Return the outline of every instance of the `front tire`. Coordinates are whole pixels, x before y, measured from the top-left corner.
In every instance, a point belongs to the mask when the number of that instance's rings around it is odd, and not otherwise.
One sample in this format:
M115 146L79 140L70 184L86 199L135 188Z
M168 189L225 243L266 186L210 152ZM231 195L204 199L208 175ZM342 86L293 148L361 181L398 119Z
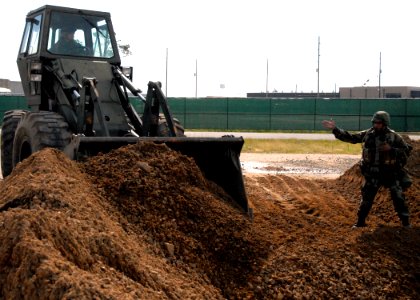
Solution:
M170 135L170 131L165 116L161 114L159 117L158 131L157 134L160 137L169 137ZM176 136L179 137L185 137L184 130L184 129L179 120L175 118L173 118Z
M13 110L9 111L6 111L3 118L3 122L1 134L1 167L3 179L10 174L13 168L12 155L13 157L13 145L16 129L19 123L23 116L28 111L22 110Z
M28 113L23 116L16 130L13 146L13 167L34 153L45 148L49 147L63 150L71 141L72 135L69 129L69 127L63 116L53 112L42 111Z

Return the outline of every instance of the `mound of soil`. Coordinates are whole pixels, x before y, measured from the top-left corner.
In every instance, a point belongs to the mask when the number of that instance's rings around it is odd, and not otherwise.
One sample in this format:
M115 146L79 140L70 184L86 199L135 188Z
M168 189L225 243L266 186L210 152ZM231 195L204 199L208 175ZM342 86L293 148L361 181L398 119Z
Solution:
M191 266L209 278L213 285L230 294L232 286L239 287L246 284L247 277L254 272L254 268L259 265L259 261L267 256L269 242L264 240L254 232L249 218L235 207L227 194L212 182L206 180L192 158L187 157L169 149L166 145L159 145L151 143L141 143L118 149L108 154L91 158L83 167L83 171L88 174L95 187L124 218L123 224L129 224L129 228L140 234L146 233L164 251L168 244L172 244L174 264L190 273Z
M346 298L369 299L414 299L419 297L420 283L420 229L418 196L420 192L419 171L420 144L412 142L414 149L407 166L414 182L406 194L412 214L413 229L401 229L387 192L380 191L368 220L370 227L352 231L360 196L360 186L363 180L356 165L336 180L302 178L282 175L246 174L245 182L250 205L255 213L252 221L232 204L231 200L219 187L205 179L193 160L162 145L140 143L90 158L87 162L77 163L69 160L58 150L45 149L24 160L0 185L0 299L274 299L323 299Z
M215 299L235 293L236 289L246 284L246 278L260 266L259 261L267 256L267 242L253 232L250 220L229 203L229 197L211 182L207 182L192 159L170 150L166 146L145 143L122 148L105 155L100 155L81 165L68 160L61 152L51 149L46 149L32 156L19 165L1 186L0 207L1 238L3 242L0 248L0 272L1 298L21 298L36 299L55 298L148 299L205 297Z
M261 234L270 235L272 251L268 260L264 263L260 273L255 275L250 282L252 289L245 292L248 298L269 299L418 299L420 295L420 219L419 211L420 179L418 175L418 168L420 164L420 142L411 142L414 148L406 167L413 180L413 184L405 193L411 212L412 229L403 229L394 211L388 191L380 190L368 219L369 227L356 229L350 228L355 221L360 198L360 190L363 180L357 163L336 180L316 180L280 175L274 176L246 175L247 192L255 213L254 227Z

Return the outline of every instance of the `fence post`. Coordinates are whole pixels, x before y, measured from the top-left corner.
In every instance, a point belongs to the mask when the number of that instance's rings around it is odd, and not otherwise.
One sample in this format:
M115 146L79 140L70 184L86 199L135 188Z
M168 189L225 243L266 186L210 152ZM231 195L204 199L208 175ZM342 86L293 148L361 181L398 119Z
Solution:
M229 98L226 98L226 130L229 130Z
M187 113L186 104L186 99L185 97L183 102L185 103L183 104L184 110L184 118L183 123L186 128L187 120L187 116L186 111Z
M316 127L316 123L317 107L317 98L315 98L314 104L315 102L314 109L314 116L313 125L313 129L314 131Z
M270 96L269 105L269 130L273 129L272 128L272 99Z
M359 112L358 129L359 131L362 130L361 127L361 99L358 99L359 103Z
M405 103L405 110L404 125L404 131L407 132L408 130L408 119L407 121L408 117L407 115L408 111L408 106L407 108L408 104L408 99L406 99L408 98L404 99Z

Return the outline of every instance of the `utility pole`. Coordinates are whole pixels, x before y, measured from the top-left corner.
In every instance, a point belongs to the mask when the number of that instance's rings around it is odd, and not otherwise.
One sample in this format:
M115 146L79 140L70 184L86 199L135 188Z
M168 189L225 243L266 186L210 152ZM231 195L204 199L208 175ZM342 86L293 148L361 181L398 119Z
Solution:
M320 68L320 37L318 37L318 59L317 76L317 98L319 98L319 84Z
M194 73L196 81L195 84L195 98L197 98L198 81L198 71L197 60L196 58L196 63L195 68L196 66L195 71L195 75Z
M268 59L267 57L266 70L266 99L268 96Z
M378 87L379 85L378 92L378 97L381 98L381 75L382 71L381 66L381 53L380 51L379 67L379 83Z

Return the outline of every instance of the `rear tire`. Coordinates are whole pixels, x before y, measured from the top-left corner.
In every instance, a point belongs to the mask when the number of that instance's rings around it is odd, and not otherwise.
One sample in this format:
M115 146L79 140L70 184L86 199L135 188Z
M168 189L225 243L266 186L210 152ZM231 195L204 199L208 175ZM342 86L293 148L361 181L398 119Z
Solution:
M164 115L159 115L159 119L158 130L157 135L160 137L168 137L170 136L170 132L168 124ZM185 137L184 130L184 129L179 120L175 118L173 118L173 120L175 128L175 132L177 137Z
M3 179L10 174L13 168L12 156L13 154L13 145L16 129L19 123L23 116L28 111L22 110L13 110L9 111L6 111L3 118L3 122L1 134L1 167Z
M45 148L49 147L63 150L71 142L72 134L69 129L69 126L64 117L54 112L43 111L41 112L31 112L23 116L16 130L13 146L13 167L34 153Z

